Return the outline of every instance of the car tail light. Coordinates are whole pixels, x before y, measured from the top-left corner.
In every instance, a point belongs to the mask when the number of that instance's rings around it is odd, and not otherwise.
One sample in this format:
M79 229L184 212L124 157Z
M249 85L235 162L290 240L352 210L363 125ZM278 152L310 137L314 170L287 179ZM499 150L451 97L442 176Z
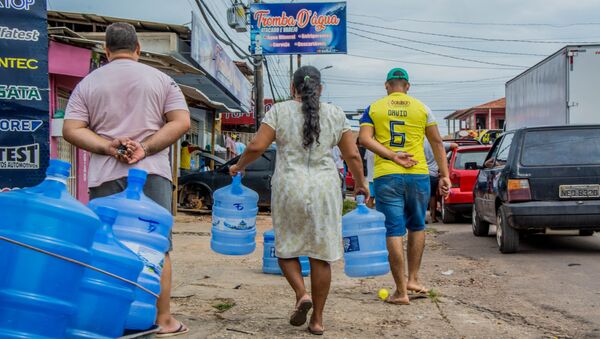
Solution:
M452 173L450 177L450 178L452 185L451 187L454 188L459 188L460 186L460 176L456 173Z
M529 183L529 179L508 179L508 199L510 202L521 201L531 201L531 192Z

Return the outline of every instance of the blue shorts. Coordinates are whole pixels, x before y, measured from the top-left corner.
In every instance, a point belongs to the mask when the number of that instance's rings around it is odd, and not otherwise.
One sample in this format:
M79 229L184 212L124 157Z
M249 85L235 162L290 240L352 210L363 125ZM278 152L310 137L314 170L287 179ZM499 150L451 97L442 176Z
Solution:
M430 196L430 180L429 175L409 174L393 174L380 177L374 180L374 188L377 198L376 209L384 214L386 218L385 225L387 230L386 237L405 236L408 230L413 231L423 231L425 228L425 218Z
M369 192L372 199L375 199L376 194L375 193L374 186L374 182L369 182L369 191L371 192Z

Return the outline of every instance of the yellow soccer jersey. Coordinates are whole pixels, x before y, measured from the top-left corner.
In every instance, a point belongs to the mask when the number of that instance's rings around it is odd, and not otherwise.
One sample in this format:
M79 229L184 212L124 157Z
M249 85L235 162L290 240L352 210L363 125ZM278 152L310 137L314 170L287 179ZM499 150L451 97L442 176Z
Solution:
M414 159L418 161L418 164L408 169L396 164L392 160L387 160L376 155L374 177L378 177L393 174L429 174L428 168L424 152L423 143L425 136L425 129L429 126L437 125L431 110L419 100L401 92L395 92L371 104L366 110L360 121L361 126L374 126L374 136L379 143L396 152L403 151L414 155Z

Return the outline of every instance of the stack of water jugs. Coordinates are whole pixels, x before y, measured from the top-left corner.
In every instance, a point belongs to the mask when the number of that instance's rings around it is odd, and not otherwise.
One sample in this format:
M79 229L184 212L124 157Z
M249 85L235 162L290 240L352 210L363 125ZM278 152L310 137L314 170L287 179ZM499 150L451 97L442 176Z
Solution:
M142 194L147 173L140 170L130 170L127 188L123 193L92 201L89 208L81 204L68 194L66 184L70 171L70 163L51 159L45 181L35 187L0 194L0 265L3 271L0 277L0 338L114 338L122 335L125 329L144 330L153 326L156 314L156 296L160 291L160 276L164 254L169 246L168 237L173 221L170 213Z
M256 224L258 193L242 185L242 177L239 173L233 179L232 184L216 191L213 195L213 212L211 248L218 253L228 255L244 255L252 253L255 248ZM345 264L345 273L351 277L361 277L383 275L389 273L388 254L385 237L385 216L381 213L368 208L365 204L365 196L358 196L357 200L358 204L357 208L344 216L342 220ZM275 234L272 229L264 233L263 272L270 274L282 274L275 253ZM299 257L303 276L310 275L310 265L307 257Z

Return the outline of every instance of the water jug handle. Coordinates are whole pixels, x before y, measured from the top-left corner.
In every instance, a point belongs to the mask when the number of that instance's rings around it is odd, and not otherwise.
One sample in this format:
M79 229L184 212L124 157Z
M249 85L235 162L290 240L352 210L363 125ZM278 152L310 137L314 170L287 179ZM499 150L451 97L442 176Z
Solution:
M356 201L358 205L364 205L365 203L365 196L363 195L359 195L356 197Z
M233 194L238 195L242 194L243 190L242 189L242 182L241 184L242 178L242 173L237 173L233 178L232 186L232 190L231 190Z
M359 195L356 197L357 205L357 209L360 214L368 214L369 210L369 209L365 204L365 196L363 195Z

